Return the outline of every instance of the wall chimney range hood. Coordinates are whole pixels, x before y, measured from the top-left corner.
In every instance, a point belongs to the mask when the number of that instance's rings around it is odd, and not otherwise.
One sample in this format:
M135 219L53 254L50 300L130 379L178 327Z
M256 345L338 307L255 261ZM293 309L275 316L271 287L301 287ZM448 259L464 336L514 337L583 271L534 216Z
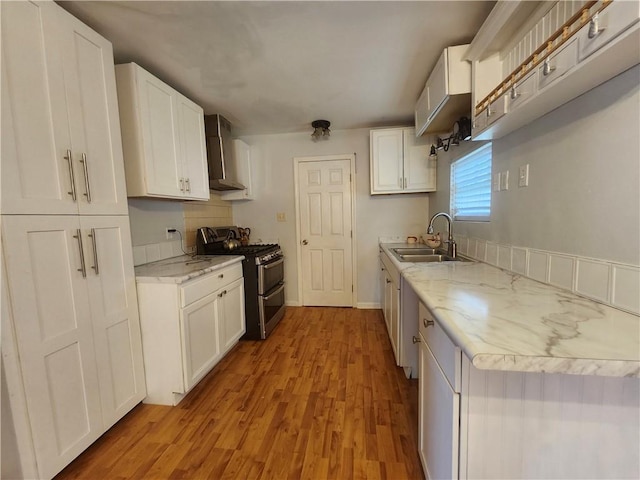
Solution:
M230 122L221 115L217 114L215 115L205 115L205 130L210 189L218 191L237 190L244 190L246 187L237 181L236 165L235 154L232 143L232 128Z

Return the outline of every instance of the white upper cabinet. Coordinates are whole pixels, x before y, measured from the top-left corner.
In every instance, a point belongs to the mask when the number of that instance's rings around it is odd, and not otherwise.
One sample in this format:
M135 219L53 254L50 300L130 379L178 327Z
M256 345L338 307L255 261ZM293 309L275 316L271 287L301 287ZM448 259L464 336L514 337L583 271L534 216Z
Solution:
M2 2L2 173L2 209L4 214L128 214L123 169L122 151L111 43L52 3Z
M437 63L430 74L423 91L416 104L415 111L415 121L416 135L419 136L426 132L445 132L450 130L454 122L462 116L469 116L471 105L471 64L462 58L469 45L460 45L445 48Z
M436 159L429 157L429 151L430 143L425 139L415 137L415 129L410 128L373 129L370 133L370 166L371 194L413 193L435 191L436 187Z
M201 200L209 200L209 188L204 129L204 114L202 108L134 63L115 66L118 91L128 197L156 197Z
M252 183L253 159L250 145L239 139L234 139L233 143L235 167L235 171L237 175L238 182L246 187L244 190L222 191L220 193L221 198L225 200L254 200L254 191Z
M601 1L594 2L542 2L538 5L533 2L498 2L470 46L467 56L473 62L473 121L472 134L474 140L484 140L501 137L527 124L639 63L638 45L640 41L640 3L633 1Z

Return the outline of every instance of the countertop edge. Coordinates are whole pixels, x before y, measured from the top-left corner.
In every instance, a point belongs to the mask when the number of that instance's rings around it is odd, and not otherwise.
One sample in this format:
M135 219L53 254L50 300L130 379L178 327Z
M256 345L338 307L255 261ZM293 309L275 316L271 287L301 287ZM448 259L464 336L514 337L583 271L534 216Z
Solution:
M503 353L489 353L477 350L469 337L439 312L439 307L434 305L427 295L413 284L412 280L404 276L402 272L416 265L411 262L400 262L388 249L396 247L417 247L421 245L412 245L397 243L379 243L380 248L387 254L391 261L398 270L402 279L410 285L420 300L429 310L449 337L464 353L471 361L472 365L476 368L484 370L492 370L535 373L550 373L621 377L640 377L640 361L628 360L615 360L588 358L577 358L538 356L531 356ZM504 271L509 275L520 276L519 274ZM484 264L491 268L500 269L488 264ZM474 259L473 263L484 263Z
M154 283L177 284L181 284L192 279L202 276L240 262L246 258L242 255L234 256L223 256L227 259L220 263L204 268L196 270L188 274L177 276L136 276L136 283Z

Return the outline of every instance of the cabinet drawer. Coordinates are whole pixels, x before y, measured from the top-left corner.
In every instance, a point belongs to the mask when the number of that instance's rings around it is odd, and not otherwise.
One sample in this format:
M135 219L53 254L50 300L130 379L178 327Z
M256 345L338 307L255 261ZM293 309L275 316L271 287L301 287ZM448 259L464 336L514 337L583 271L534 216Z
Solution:
M220 270L215 271L187 283L180 290L181 307L184 307L194 302L236 280L243 276L241 262Z
M422 337L429 347L452 388L456 392L460 392L461 374L461 350L451 340L423 303L419 303L419 330Z
M508 110L512 111L528 100L535 93L536 83L536 71L532 71L529 75L519 82L506 94L508 97Z
M538 88L542 89L564 75L568 71L577 64L577 39L574 38L565 46L557 52L550 55L537 69L538 83Z
M578 32L578 60L582 61L638 21L640 17L640 3L636 1L615 1L595 17Z
M507 109L507 98L508 94L504 94L490 104L487 110L487 125L490 125L500 118L506 113Z

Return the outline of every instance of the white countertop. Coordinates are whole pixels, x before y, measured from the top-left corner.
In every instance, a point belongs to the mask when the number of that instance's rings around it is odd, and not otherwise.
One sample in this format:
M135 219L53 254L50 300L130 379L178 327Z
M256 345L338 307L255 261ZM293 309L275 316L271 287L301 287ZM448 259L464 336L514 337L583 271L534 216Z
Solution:
M194 278L242 261L245 256L237 255L191 256L186 255L182 255L142 265L135 267L136 283L172 283L179 284Z
M599 303L564 290L479 262L410 263L398 261L388 249L396 247L424 247L424 245L392 244L381 244L402 276L432 313L450 337L471 360L474 366L481 369L590 375L640 377L640 317Z

